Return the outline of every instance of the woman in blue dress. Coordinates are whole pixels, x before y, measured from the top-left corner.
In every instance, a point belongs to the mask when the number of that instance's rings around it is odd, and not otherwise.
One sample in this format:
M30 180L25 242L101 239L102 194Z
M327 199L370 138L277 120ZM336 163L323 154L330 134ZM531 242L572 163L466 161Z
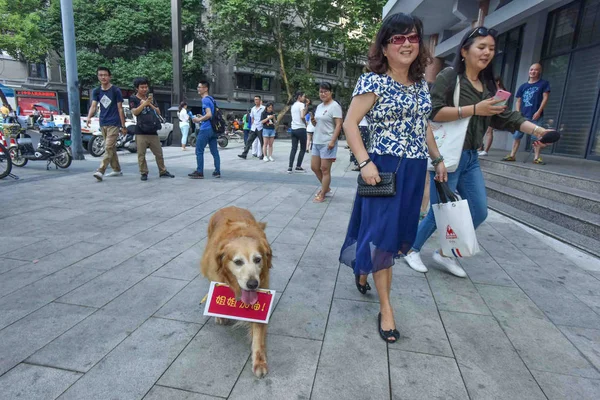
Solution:
M422 40L423 28L420 19L399 12L385 19L369 52L368 73L362 75L357 83L343 127L351 150L358 160L362 177L367 184L375 185L380 181L379 172L396 172L396 195L392 197L364 197L357 194L349 224L347 235L340 254L340 261L354 269L356 287L363 294L371 289L367 279L367 274L372 273L380 302L380 312L378 316L378 328L381 338L390 344L397 341L400 336L395 324L393 310L389 300L392 277L391 267L399 252L406 255L414 241L419 221L419 215L424 186L428 155L432 158L436 171L435 180L447 181L447 172L428 123L432 107L427 84L423 78L426 66L430 58ZM360 137L359 123L367 114L371 136L368 150Z

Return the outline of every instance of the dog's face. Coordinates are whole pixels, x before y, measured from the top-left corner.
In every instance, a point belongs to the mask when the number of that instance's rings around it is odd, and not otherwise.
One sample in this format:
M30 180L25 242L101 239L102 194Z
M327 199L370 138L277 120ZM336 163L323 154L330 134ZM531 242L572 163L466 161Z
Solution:
M225 281L235 292L237 298L242 300L246 304L255 304L258 296L256 291L264 282L267 272L271 265L271 250L266 240L247 237L239 237L225 244L220 253L222 273Z

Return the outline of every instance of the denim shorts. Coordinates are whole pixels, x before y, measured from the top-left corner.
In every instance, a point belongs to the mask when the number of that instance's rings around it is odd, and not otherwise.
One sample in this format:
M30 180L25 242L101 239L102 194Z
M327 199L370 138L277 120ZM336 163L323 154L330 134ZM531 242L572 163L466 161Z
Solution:
M519 140L523 138L525 134L524 132L519 131L515 131L512 135L515 140ZM532 122L541 127L543 127L544 121L543 116L536 121L531 120L533 119L527 118L528 121ZM534 136L532 136L532 141L534 141L538 140L538 138Z
M262 133L263 137L275 137L275 129L264 128Z
M320 157L322 159L330 159L335 160L337 155L337 147L338 149L337 142L333 149L329 150L327 144L312 144L312 151L311 155L314 156Z

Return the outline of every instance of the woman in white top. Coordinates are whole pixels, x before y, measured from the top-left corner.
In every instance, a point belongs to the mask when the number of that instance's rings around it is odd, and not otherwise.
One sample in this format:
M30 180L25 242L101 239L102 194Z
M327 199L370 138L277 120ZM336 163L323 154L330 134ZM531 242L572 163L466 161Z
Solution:
M312 138L315 131L315 127L312 123L312 119L314 114L314 110L311 104L311 100L307 98L306 101L306 107L307 111L305 116L305 120L307 125L306 130L307 128L307 135L306 154L311 150Z
M337 156L337 143L342 127L342 107L332 98L332 84L325 82L320 84L319 92L319 96L322 102L315 110L312 122L315 127L315 131L313 137L312 149L311 168L321 184L321 189L317 194L313 202L320 203L324 202L326 194L330 192L331 174L331 167Z
M304 119L306 114L306 100L304 92L298 91L294 95L295 101L291 108L291 114L292 118L291 129L292 146L290 154L288 173L293 173L293 166L297 150L298 150L298 143L300 143L300 151L298 155L297 163L295 169L296 172L305 172L301 165L303 160L306 149L307 134L306 133L306 124Z
M179 106L179 111L178 115L179 119L179 126L181 131L182 137L181 141L182 147L182 151L185 151L189 132L190 128L189 119L189 115L187 111L187 102L181 102Z

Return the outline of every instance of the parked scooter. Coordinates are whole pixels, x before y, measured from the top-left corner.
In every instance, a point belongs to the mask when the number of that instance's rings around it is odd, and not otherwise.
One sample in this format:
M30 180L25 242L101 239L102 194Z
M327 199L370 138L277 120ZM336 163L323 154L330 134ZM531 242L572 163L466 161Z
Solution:
M54 163L56 168L68 168L71 164L73 158L70 150L71 140L71 129L70 125L64 125L64 134L60 136L54 135L54 129L50 128L44 128L40 129L41 137L37 149L34 149L31 137L22 129L16 137L16 143L9 148L9 153L13 165L19 167L25 166L29 160L34 161L47 161L47 170L51 169L49 164Z

